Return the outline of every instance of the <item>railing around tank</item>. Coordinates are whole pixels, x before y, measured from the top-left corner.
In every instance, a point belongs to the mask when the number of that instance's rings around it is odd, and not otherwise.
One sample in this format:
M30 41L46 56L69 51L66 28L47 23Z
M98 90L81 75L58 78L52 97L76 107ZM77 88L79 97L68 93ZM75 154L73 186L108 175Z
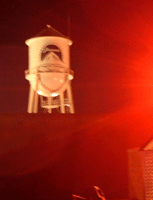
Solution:
M25 70L25 76L27 76L31 74L35 74L48 73L52 72L54 73L58 73L69 74L71 80L72 78L73 80L74 72L72 70L63 66L59 65L55 64L57 65L52 64L49 64L45 65L41 65L37 67L30 69Z

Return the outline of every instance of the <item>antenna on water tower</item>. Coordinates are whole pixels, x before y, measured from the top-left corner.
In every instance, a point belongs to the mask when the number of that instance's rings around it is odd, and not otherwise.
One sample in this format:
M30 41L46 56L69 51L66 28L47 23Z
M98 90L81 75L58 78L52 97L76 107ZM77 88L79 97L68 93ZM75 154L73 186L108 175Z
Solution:
M71 27L70 14L68 17L68 36L70 39L71 35Z
M49 25L47 25L47 28L39 33L37 36L29 39L25 42L29 48L29 69L25 71L25 78L29 81L30 85L28 107L28 113L38 113L38 108L39 96L40 98L40 103L41 107L46 109L48 113L52 113L52 109L58 109L60 113L64 113L68 112L70 113L74 113L73 97L72 96L71 81L73 78L73 72L70 68L70 45L72 45L72 41L56 30Z

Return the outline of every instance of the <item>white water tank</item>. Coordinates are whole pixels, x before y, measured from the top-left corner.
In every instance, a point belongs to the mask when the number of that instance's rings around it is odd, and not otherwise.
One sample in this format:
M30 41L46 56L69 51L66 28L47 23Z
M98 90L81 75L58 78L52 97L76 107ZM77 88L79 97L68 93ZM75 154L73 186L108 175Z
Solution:
M27 80L29 80L30 83L33 90L37 91L38 94L41 95L48 97L51 96L56 96L65 91L67 87L69 80L73 80L73 73L71 69L70 71L70 45L72 44L71 40L67 38L57 31L51 27L52 26L47 25L47 29L44 30L39 34L35 37L26 40L26 44L28 45L29 49L29 69L25 71L25 76Z

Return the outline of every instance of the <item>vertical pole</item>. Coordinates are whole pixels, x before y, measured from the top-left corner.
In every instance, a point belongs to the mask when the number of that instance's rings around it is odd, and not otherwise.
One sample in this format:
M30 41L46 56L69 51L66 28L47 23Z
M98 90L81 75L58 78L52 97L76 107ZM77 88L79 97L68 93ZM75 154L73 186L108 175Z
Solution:
M68 17L68 36L70 39L71 35L71 29L70 25L71 27L70 15Z
M75 111L74 110L74 106L72 94L71 86L71 82L69 81L67 89L67 94L70 107L70 113L74 113Z
M72 96L71 83L69 79L67 90L67 95L70 108L70 113L74 113L75 112L74 109L73 97ZM69 14L68 23L68 30L69 34L68 32L69 36L69 40L70 38L70 24L71 26L70 21L70 16ZM72 43L67 44L69 45L69 69L70 67L70 45L72 45Z
M30 85L29 94L28 107L27 111L28 113L32 113L33 108L34 94L35 92L32 88L31 83Z
M49 108L48 109L48 113L52 113L51 102L52 104L52 97L50 97L52 96L48 97L48 102Z
M34 107L33 112L36 113L38 112L38 94L36 90L35 92L34 105Z
M38 112L38 92L37 94L38 88L38 75L36 75L36 88L34 100L34 105L33 112L36 113Z
M64 93L61 93L60 96L60 102L61 106L60 104L61 108L61 113L65 113L64 99Z

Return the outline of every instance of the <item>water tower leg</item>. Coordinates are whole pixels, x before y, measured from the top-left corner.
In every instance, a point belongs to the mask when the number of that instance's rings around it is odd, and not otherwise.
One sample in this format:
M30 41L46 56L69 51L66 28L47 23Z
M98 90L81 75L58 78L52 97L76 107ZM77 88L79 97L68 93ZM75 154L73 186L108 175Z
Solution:
M67 93L68 99L70 103L70 113L74 113L75 111L74 110L74 106L72 92L71 87L71 83L70 80L67 88Z
M61 113L65 113L64 99L64 93L61 93L60 95L60 99L61 109Z
M31 84L30 87L29 94L28 107L27 112L30 113L32 113L33 108L34 94L35 91L32 89Z
M34 100L34 105L33 112L36 113L38 112L38 92L37 94L38 88L38 75L37 77L36 84L36 88Z
M48 103L50 107L49 109L48 107L48 113L52 113L51 105L52 97L50 97L52 96L48 97Z
M34 105L33 112L36 113L38 112L38 94L36 90L35 92Z

